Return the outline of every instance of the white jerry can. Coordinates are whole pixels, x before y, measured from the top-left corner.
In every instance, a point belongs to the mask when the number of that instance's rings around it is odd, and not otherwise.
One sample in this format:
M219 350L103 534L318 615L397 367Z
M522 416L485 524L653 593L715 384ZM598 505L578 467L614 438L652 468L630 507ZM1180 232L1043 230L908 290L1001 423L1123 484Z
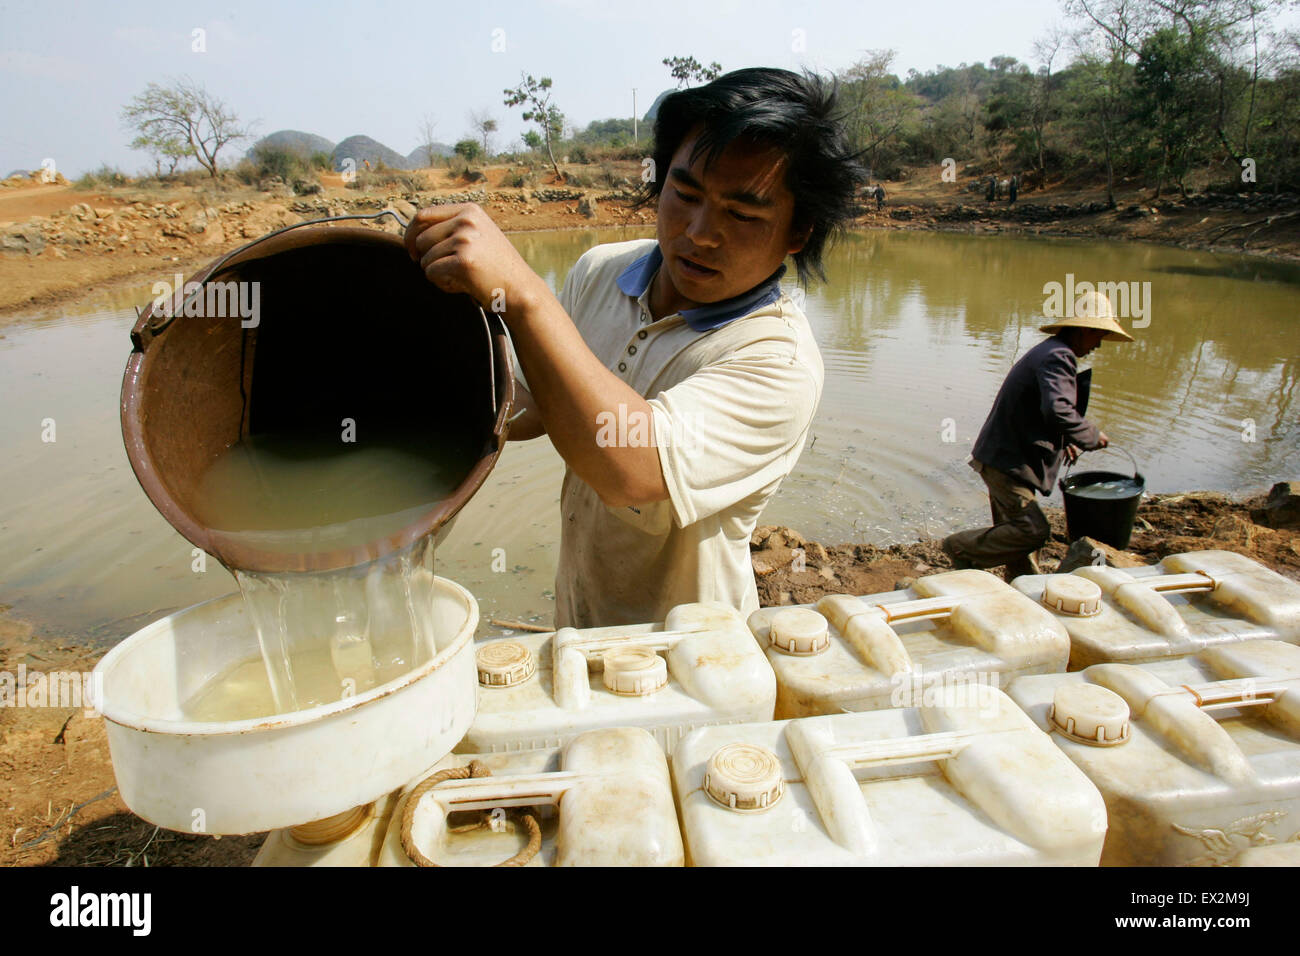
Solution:
M936 689L933 702L916 707L700 729L685 738L674 753L673 772L690 866L956 865L1097 865L1106 831L1106 809L1096 788L998 688L974 685Z
M395 807L380 858L380 866L432 865L447 866L682 866L684 854L666 758L654 736L639 727L588 730L561 748L505 753L449 756L435 766L427 778L405 789Z
M376 865L400 791L394 791L383 798L328 819L290 828L277 829L269 832L251 865L257 867L297 867L310 866L339 867L367 867Z
M638 726L652 733L667 753L687 731L711 724L772 719L776 690L773 674L739 613L726 605L703 603L677 606L663 623L583 629L565 628L553 633L479 643L477 651L479 682L477 718L455 752L485 753L559 747L587 729L615 726Z
M1202 551L1167 556L1156 566L1126 569L1097 566L1084 567L1063 575L1025 575L1014 580L1013 587L1051 610L1069 631L1071 642L1070 669L1079 669L1098 663L1152 661L1194 653L1209 647L1247 640L1272 639L1300 644L1300 586L1245 556L1225 551Z
M1239 859L1254 848L1287 844L1300 846L1300 647L1276 641L1254 641L1223 645L1185 658L1140 664L1099 664L1070 674L1024 677L1013 683L1009 694L1041 728L1049 729L1061 750L1088 775L1105 797L1111 823L1102 860L1103 865L1231 865L1285 858L1286 854L1259 855L1262 860Z
M814 605L762 608L749 616L749 626L775 672L777 681L776 719L782 719L921 704L926 689L942 684L977 683L1003 688L1017 675L1064 671L1069 653L1069 639L1065 628L1044 609L995 576L981 570L961 570L919 578L910 589L865 596L827 595Z

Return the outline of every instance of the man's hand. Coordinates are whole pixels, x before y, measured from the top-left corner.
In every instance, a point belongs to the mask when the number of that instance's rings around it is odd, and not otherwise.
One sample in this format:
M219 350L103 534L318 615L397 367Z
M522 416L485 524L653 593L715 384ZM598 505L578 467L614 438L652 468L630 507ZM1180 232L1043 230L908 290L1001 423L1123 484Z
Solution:
M428 207L419 211L408 226L405 236L405 245L413 260L419 263L426 277L445 292L469 294L483 307L509 311L529 301L540 288L549 292L544 283L528 265L485 211L474 203Z
M1072 464L1076 462L1082 452L1082 451L1077 445L1071 444L1067 444L1064 449L1065 455L1069 463Z
M1099 448L1106 448L1110 443L1108 436L1103 432L1099 432L1098 445Z

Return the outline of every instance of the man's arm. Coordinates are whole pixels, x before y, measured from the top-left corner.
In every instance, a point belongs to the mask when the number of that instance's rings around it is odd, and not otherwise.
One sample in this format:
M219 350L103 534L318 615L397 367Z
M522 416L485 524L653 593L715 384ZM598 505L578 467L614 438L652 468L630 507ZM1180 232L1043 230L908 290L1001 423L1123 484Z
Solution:
M669 498L654 440L646 447L606 447L596 442L603 413L631 420L638 412L652 423L651 409L644 398L605 367L589 349L566 312L543 280L527 265L489 216L475 204L435 206L419 211L406 231L406 246L429 280L445 291L468 293L486 309L499 297L504 300L504 316L531 391L528 401L564 461L610 506L645 504Z
M1086 450L1094 450L1104 446L1101 441L1101 433L1097 427L1081 415L1077 408L1076 366L1063 352L1050 352L1047 359L1036 368L1036 376L1040 392L1040 411L1045 421L1065 438L1067 445L1074 445Z

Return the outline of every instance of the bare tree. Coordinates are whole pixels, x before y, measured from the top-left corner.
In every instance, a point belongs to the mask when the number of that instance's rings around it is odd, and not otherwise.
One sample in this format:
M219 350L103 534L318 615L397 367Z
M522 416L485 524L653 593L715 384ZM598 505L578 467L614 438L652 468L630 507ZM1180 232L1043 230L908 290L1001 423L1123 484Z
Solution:
M487 110L474 110L469 113L469 119L471 126L482 140L482 151L485 158L490 154L490 148L489 141L491 134L497 131L498 127L497 121L493 118Z
M419 126L418 133L420 140L420 147L424 152L427 167L433 167L439 155L434 144L434 132L437 124L436 120L432 114L425 114Z
M1037 158L1037 168L1041 186L1046 186L1045 154L1045 128L1051 116L1052 104L1052 66L1066 39L1066 31L1059 24L1051 27L1045 35L1034 41L1033 48L1034 54L1042 65L1037 74L1037 80L1031 92L1029 104L1029 117Z
M214 179L218 174L218 154L225 145L251 137L250 129L238 125L237 117L218 99L187 78L180 80L171 80L169 87L151 83L122 110L122 121L139 134L131 146L152 151L184 149L184 154L192 156Z

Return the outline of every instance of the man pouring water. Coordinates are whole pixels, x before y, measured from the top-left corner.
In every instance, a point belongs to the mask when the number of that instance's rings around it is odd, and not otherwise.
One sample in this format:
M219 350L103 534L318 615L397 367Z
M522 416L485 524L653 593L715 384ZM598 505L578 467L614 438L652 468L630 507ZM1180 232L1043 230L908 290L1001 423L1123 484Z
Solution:
M994 525L960 532L947 537L941 546L957 568L986 568L1004 566L1006 579L1039 572L1035 555L1051 536L1048 521L1036 502L1036 493L1050 495L1063 459L1074 462L1082 450L1094 450L1109 445L1108 436L1085 417L1091 372L1077 373L1077 359L1088 355L1105 340L1134 341L1116 320L1109 300L1102 294L1090 291L1078 297L1071 314L1040 329L1053 335L1030 350L1013 367L1002 386L972 450L971 464L987 486Z
M466 292L486 308L500 301L527 383L511 439L548 435L567 466L561 493L561 542L556 585L556 625L583 627L659 621L677 604L717 600L747 614L759 607L748 544L760 513L796 462L807 438L824 382L822 359L805 316L779 283L790 255L803 282L818 274L827 240L859 212L856 199L865 175L838 122L833 88L818 77L774 69L745 69L667 97L658 111L646 201L657 203L657 238L599 245L583 255L569 272L558 299L525 262L484 211L472 204L423 209L407 230L406 245L429 279L445 291Z

